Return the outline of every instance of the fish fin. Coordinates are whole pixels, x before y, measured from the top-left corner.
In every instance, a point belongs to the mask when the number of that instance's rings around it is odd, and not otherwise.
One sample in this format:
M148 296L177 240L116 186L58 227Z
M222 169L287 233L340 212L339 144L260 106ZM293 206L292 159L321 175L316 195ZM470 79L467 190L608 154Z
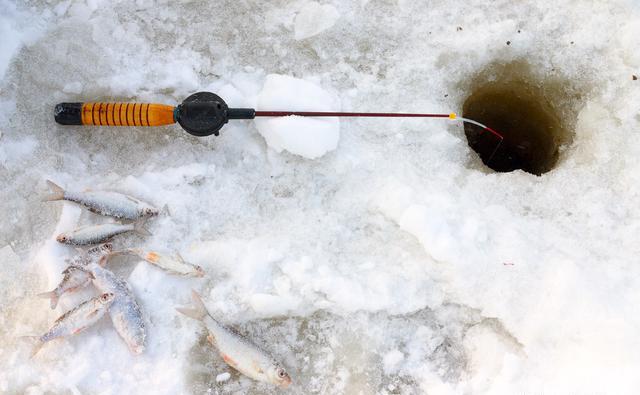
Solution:
M176 259L182 263L185 263L185 261L182 257L177 251L175 254Z
M145 227L146 218L144 218L139 220L134 223L134 232L140 235L149 236L153 234L148 230Z
M111 255L107 255L100 257L100 259L98 261L98 265L102 267L105 267L107 262L110 256Z
M42 298L46 298L50 299L50 305L51 309L55 309L57 305L59 298L59 297L55 291L51 291L49 292L41 293L37 295L38 297Z
M129 255L133 254L132 249L130 248L126 248L121 250L115 251L113 251L108 254L110 256Z
M94 316L98 314L98 310L96 309L90 312L86 315L86 318L89 319L93 318ZM77 331L80 331L84 329L85 328L81 328ZM74 334L76 333L78 332L74 332Z
M194 265L195 270L196 272L195 277L203 277L207 274L206 273L202 267L198 265Z
M72 333L74 335L75 335L81 332L86 329L86 326L75 329ZM97 312L93 311L95 312L90 313L87 317L88 318L89 318L96 314Z
M232 367L237 368L237 363L233 358L226 354L222 353L221 354L221 355L223 359L226 363Z
M192 290L192 299L194 304L193 308L176 308L177 311L189 317L202 321L207 314L206 308L200 296L197 292Z
M52 201L63 200L65 191L64 189L53 182L49 180L46 180L47 183L51 191L51 193L44 197L42 201Z
M191 308L176 307L175 309L180 313L194 319L198 320L202 320L203 318L200 314L198 310Z
M170 212L168 204L166 204L162 207L161 212L164 216L165 213L167 216L171 216L171 212Z
M21 336L18 338L25 340L26 340L34 344L30 354L30 358L33 358L40 350L44 345L46 343L42 341L40 336Z

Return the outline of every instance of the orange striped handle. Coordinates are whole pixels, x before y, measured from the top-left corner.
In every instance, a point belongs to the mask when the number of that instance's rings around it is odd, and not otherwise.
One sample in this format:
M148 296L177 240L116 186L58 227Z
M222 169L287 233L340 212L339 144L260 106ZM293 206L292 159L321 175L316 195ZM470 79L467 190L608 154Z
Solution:
M83 103L81 110L81 124L86 125L109 126L157 126L174 124L174 107L168 105L144 103Z

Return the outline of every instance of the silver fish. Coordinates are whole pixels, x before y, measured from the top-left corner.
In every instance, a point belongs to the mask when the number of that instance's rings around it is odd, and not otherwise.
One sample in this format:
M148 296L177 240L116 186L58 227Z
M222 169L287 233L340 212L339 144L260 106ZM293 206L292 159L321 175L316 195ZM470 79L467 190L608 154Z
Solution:
M78 266L69 266L62 272L63 278L54 290L36 295L42 298L50 298L50 305L51 309L55 309L59 299L62 295L68 292L73 292L84 287L90 283L93 276L92 274L82 267Z
M150 232L144 228L144 223L145 219L142 219L137 222L128 224L109 223L105 224L84 226L69 232L62 233L57 236L56 240L61 243L75 245L89 245L101 243L109 240L113 237L120 234L132 231L142 235L150 235Z
M56 320L53 326L43 335L36 338L37 343L33 350L32 357L38 352L45 343L57 338L73 335L78 333L97 322L105 313L114 300L114 293L105 293L100 296L95 297L82 303L64 314Z
M97 261L103 256L112 254L113 249L113 245L110 243L104 243L99 245L92 247L86 250L79 248L75 248L79 253L72 258L67 260L69 266L78 266L82 267L87 265L93 260Z
M46 201L66 200L80 204L84 206L92 212L106 216L110 216L122 219L135 220L155 216L159 214L159 210L149 204L127 195L112 191L67 191L62 188L48 179L47 181L52 193L43 199Z
M220 323L209 314L198 292L192 291L193 308L176 308L179 312L204 323L209 333L208 339L218 350L224 361L230 366L247 376L256 380L278 385L285 388L291 384L292 380L281 364L277 362L265 351L233 330Z
M116 253L127 253L136 255L148 262L170 273L180 275L196 277L202 277L206 274L200 266L185 262L179 254L173 257L157 252L140 248L130 248Z
M115 297L113 302L109 309L109 314L116 330L134 354L139 354L143 352L145 347L146 330L144 321L142 311L134 296L132 291L127 282L102 266L106 263L107 257L102 257L99 262L91 262L87 268L93 275L92 283L102 292L108 292L113 293Z
M69 265L62 273L63 278L56 288L52 291L39 294L38 297L50 298L51 309L55 309L59 299L62 295L68 292L73 292L89 284L94 276L85 267L93 260L98 261L102 256L111 255L113 248L111 243L106 243L91 248L87 250L77 249L79 253L68 261Z

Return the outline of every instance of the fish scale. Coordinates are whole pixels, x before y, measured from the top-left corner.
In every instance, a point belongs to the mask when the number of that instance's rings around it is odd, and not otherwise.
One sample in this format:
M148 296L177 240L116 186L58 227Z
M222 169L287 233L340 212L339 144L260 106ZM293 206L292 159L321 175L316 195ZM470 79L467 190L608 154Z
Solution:
M56 237L56 240L61 243L73 245L89 245L101 243L109 240L117 235L132 231L134 231L139 234L146 235L150 234L144 227L144 218L135 223L127 224L108 223L106 224L84 226L71 231L62 233Z
M47 183L53 192L43 200L48 201L65 200L81 204L91 211L98 214L123 219L132 220L136 220L153 216L158 215L159 210L148 204L125 194L113 191L68 191L47 179Z
M268 353L245 337L241 335L236 331L220 323L210 315L200 297L194 290L192 296L194 308L177 308L178 311L190 317L203 322L209 333L208 339L218 350L225 363L247 376L256 380L266 382L285 387L291 384L291 379L282 366Z
M37 344L32 352L32 356L36 354L44 344L54 339L68 336L76 334L96 323L106 312L115 299L114 294L106 292L99 296L86 301L65 313L56 320L51 328L46 333L37 338Z
M145 347L146 328L141 309L135 298L131 289L126 281L118 277L112 272L100 265L108 258L104 257L100 259L100 263L92 262L89 264L88 269L94 276L93 283L101 292L112 292L115 296L114 300L108 311L115 329L134 354L139 354L143 352Z

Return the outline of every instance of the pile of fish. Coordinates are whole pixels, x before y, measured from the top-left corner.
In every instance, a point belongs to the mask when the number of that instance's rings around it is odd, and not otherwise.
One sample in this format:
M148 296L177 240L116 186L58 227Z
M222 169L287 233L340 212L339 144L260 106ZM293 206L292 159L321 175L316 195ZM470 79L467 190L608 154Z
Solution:
M144 352L146 331L142 310L135 298L130 285L105 267L109 257L122 254L134 254L151 263L171 273L202 278L204 271L198 266L190 264L179 258L140 248L132 248L114 251L111 243L104 243L86 250L79 249L79 254L70 260L67 268L62 272L63 278L54 290L38 295L50 299L52 309L56 308L59 298L63 295L93 284L103 295L99 297L85 302L60 317L49 331L39 338L34 353L45 343L55 338L77 333L91 326L107 311L114 327L133 353L138 354ZM144 235L150 234L143 226L146 219L159 215L159 210L146 203L125 194L109 191L67 191L50 181L47 181L53 192L44 201L66 200L77 203L97 214L114 217L118 219L135 221L131 223L109 223L86 226L58 235L55 239L61 243L77 246L89 246L106 242L120 234L131 231ZM104 295L111 295L101 302Z
M67 191L52 182L47 180L52 192L44 201L66 200L77 203L94 213L119 219L133 221L129 223L110 223L86 226L58 235L55 239L61 243L77 246L94 246L85 250L78 247L78 254L68 261L68 267L62 272L63 278L54 290L38 295L50 299L50 308L55 309L61 296L92 284L101 294L80 304L58 318L46 333L35 338L36 344L33 351L34 356L45 343L54 339L76 334L93 325L104 315L108 313L115 329L134 354L141 354L145 348L146 329L141 307L136 300L129 284L105 267L110 257L118 255L135 255L171 274L196 277L205 276L202 268L184 261L179 255L171 256L143 248L126 248L115 252L109 240L120 234L133 231L143 235L151 235L144 227L146 219L159 215L159 210L146 203L125 194L109 191ZM291 379L281 364L259 347L212 317L206 309L199 295L193 290L194 308L177 308L179 312L203 322L209 333L208 339L218 350L223 359L229 366L254 379L286 387L291 383Z

